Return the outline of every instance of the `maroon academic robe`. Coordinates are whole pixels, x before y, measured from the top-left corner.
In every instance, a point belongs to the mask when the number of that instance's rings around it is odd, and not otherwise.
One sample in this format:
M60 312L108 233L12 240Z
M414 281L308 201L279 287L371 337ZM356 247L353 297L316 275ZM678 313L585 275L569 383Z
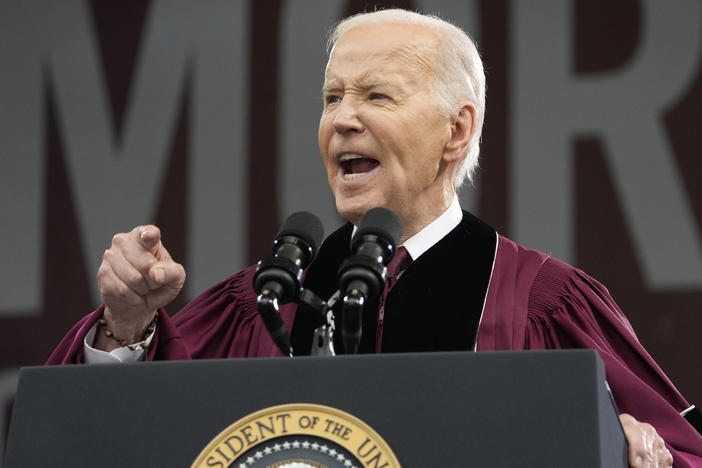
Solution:
M460 225L411 265L387 297L382 352L471 349L476 345L472 326L477 329L477 351L502 350L586 348L597 350L605 364L607 379L620 412L630 413L639 420L651 423L665 440L674 457L676 467L702 467L702 437L678 414L690 406L640 344L631 326L604 287L581 271L540 252L525 248L500 235L467 212ZM171 318L162 309L153 343L148 352L148 360L281 356L257 313L252 281L255 270L252 266L213 286ZM306 277L304 285L325 299L333 291L338 263L347 256L351 226L347 225L327 238ZM48 364L83 363L83 338L102 313L102 306L74 326L49 358ZM312 324L304 322L295 305L281 305L281 313L292 334L294 350L301 349L295 344L311 341ZM374 342L374 321L364 318L364 341L360 350L370 351ZM443 326L461 320L461 326ZM425 302L432 297L442 297L437 301Z

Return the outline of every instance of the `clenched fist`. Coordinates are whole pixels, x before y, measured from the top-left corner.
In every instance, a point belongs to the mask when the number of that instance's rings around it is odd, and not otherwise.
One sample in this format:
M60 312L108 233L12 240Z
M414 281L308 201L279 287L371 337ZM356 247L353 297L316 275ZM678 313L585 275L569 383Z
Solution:
M102 263L97 272L98 286L106 307L104 315L108 327L117 337L133 344L141 340L148 325L157 313L157 309L170 303L179 293L185 281L185 271L182 265L174 261L161 242L161 232L156 226L149 225L135 227L131 232L118 234L113 237L111 247L104 253ZM115 340L108 339L104 334L98 334L94 346L105 351L109 351L119 346Z
M621 414L620 418L629 446L629 457L630 467L635 468L671 468L673 463L673 458L662 439L654 428L649 424L638 421L629 414Z

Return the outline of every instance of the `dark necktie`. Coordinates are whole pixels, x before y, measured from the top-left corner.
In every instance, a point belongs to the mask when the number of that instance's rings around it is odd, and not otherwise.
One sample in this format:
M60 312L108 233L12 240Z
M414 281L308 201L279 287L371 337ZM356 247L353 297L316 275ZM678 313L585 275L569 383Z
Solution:
M413 260L405 247L400 246L395 255L387 267L387 284L380 297L376 333L376 345L375 350L377 354L381 352L386 298L389 292L396 283L400 276L406 269Z

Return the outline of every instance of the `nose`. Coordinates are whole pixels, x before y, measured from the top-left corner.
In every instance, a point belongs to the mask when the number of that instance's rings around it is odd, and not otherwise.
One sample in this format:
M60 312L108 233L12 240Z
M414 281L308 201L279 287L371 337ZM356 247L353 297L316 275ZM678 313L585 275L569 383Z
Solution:
M347 95L342 98L337 107L333 120L333 126L335 131L342 134L350 132L355 132L359 133L363 131L364 127L360 118L359 117L356 105L351 97Z

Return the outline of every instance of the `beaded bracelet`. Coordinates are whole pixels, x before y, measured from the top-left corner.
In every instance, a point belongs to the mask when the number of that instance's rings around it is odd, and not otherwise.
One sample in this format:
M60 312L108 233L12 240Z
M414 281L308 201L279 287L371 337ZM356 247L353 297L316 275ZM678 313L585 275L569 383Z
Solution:
M114 335L113 331L107 327L107 323L105 319L103 314L100 318L98 323L98 327L104 329L104 333L107 337L112 339L118 342L122 347L127 346L141 345L142 348L146 349L148 348L147 339L153 332L155 330L158 314L156 314L152 320L146 328L142 339L138 342L131 345L126 342L128 341Z

